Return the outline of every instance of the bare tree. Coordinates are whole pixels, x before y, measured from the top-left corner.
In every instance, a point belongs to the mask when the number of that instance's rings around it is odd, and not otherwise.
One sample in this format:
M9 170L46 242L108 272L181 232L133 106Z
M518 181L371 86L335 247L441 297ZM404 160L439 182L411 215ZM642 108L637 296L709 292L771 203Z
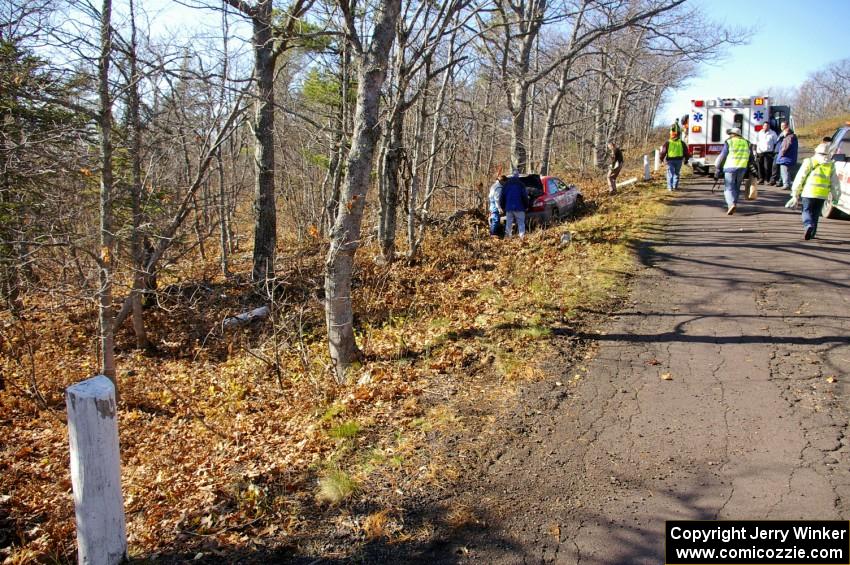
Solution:
M357 80L358 86L354 118L354 132L336 220L330 236L330 247L326 259L325 290L325 305L330 355L335 367L337 379L343 381L351 364L358 358L359 352L354 335L351 284L354 255L359 245L361 224L369 184L375 145L379 136L378 115L380 93L386 74L386 63L394 38L394 30L400 11L400 0L381 0L377 3L371 40L366 44L361 41L355 20L356 6L354 1L343 0L339 5L344 17L344 25L357 67Z
M312 4L312 0L298 0L287 10L285 23L279 26L274 22L273 0L257 0L254 4L241 0L224 0L232 7L237 10L251 22L253 35L252 42L254 53L253 79L256 87L254 119L251 126L255 141L255 187L254 210L255 217L253 263L252 276L255 283L261 283L274 276L274 261L277 236L277 225L275 199L275 161L274 128L275 112L274 81L276 64L280 56L290 45L290 40L295 36L300 19Z
M428 1L410 0L404 4L403 16L398 21L390 87L391 97L386 121L387 125L381 152L379 184L380 209L379 238L383 259L389 263L395 259L395 242L397 227L397 210L399 199L399 178L407 150L404 143L404 125L407 112L427 90L427 83L455 61L442 66L432 64L434 54L442 44L450 26L460 27L466 21L454 21L459 13L469 5L469 0L456 0L436 5ZM415 89L414 80L421 74Z
M98 124L100 131L100 156L101 164L100 199L100 240L98 300L99 306L101 373L111 379L117 387L114 345L114 319L112 303L113 263L115 254L113 230L113 194L114 186L112 159L112 99L110 91L109 70L112 54L112 28L111 23L112 5L111 0L103 0L101 11L100 37L101 45L98 73L98 86L100 105Z

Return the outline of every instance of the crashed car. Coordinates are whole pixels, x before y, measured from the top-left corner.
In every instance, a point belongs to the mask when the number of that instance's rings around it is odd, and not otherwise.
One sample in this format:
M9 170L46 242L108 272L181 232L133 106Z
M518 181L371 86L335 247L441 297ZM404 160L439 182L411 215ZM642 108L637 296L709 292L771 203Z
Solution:
M526 213L526 223L530 228L549 224L560 221L573 213L577 205L581 203L582 196L579 190L575 185L567 184L557 177L551 176L542 176L538 174L527 174L518 176L526 188L529 198L529 207Z

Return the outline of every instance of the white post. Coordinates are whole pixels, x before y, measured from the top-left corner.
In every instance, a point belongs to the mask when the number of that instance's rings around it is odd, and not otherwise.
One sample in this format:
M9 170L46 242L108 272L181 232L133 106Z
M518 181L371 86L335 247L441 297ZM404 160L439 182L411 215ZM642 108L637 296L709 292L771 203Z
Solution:
M644 171L644 180L646 181L650 180L650 170L649 159L648 155L644 155L643 157Z
M655 149L654 152L654 172L658 171L660 167L660 149Z
M122 495L115 393L114 384L105 376L97 376L66 388L66 404L68 415L71 477L75 504L79 563L89 565L111 565L120 563L127 558L127 539Z

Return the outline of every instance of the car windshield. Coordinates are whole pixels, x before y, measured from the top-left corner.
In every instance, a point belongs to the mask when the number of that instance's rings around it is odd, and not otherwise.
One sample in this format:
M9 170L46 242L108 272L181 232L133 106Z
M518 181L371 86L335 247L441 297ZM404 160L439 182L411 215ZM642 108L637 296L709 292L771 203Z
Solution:
M829 150L830 150L830 154L838 153L842 152L837 150L842 141L850 141L850 136L847 135L847 128L838 128L834 134L832 135L832 139Z

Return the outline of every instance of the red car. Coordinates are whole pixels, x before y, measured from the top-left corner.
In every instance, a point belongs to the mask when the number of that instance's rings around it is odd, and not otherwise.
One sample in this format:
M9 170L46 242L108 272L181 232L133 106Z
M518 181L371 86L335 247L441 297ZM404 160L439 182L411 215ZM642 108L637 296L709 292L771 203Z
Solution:
M578 188L574 185L567 184L555 176L541 176L537 174L528 174L518 177L525 185L528 192L530 205L526 215L529 225L546 225L554 221L556 222L570 215L583 198Z

